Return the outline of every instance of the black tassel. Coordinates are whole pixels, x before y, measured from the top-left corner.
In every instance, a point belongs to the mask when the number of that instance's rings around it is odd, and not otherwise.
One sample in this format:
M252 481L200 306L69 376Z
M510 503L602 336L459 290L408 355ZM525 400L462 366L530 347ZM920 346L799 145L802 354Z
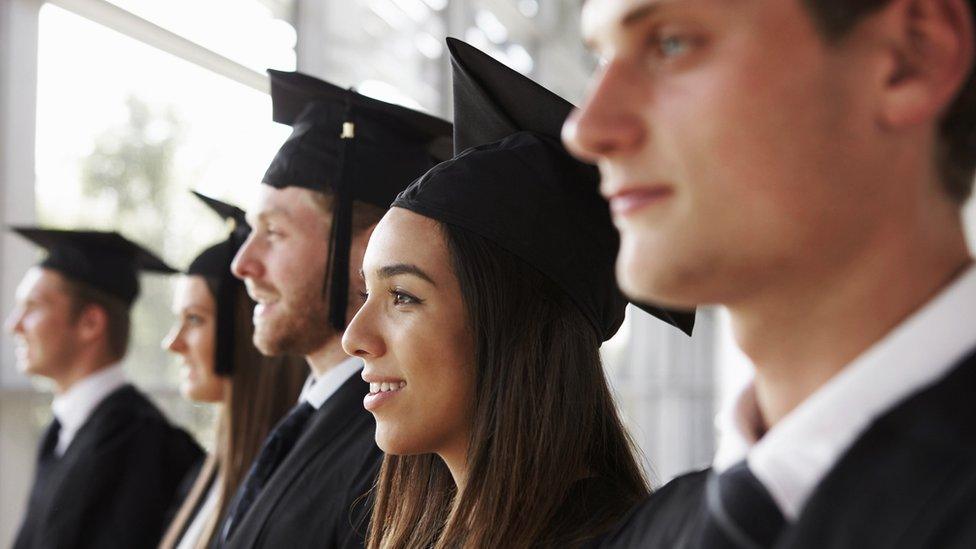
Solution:
M329 323L337 331L343 331L346 326L346 313L348 305L349 271L352 225L353 196L351 182L355 180L355 162L349 160L354 158L355 137L354 139L355 123L352 116L351 105L347 104L345 122L342 129L340 155L334 189L333 217L330 238L330 259L327 271L327 285L329 293Z

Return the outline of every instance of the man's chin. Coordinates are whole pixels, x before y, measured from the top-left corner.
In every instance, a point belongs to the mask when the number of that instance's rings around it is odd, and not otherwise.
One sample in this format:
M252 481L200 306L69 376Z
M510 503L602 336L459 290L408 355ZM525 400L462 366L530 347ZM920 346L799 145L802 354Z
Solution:
M269 357L284 356L306 356L316 348L307 341L309 334L287 333L280 331L275 332L270 330L266 331L257 329L254 334L253 342L256 348L264 355Z

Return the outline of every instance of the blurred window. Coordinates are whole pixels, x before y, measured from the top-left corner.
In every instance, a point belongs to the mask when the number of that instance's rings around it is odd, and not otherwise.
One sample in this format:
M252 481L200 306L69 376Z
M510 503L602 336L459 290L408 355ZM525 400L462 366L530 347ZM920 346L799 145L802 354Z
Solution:
M154 250L173 266L182 269L204 247L224 236L224 225L187 191L193 189L246 206L277 147L287 135L288 128L271 122L269 95L50 3L42 7L39 17L36 155L36 203L38 224L67 228L78 227L116 230ZM255 1L214 2L115 0L116 4L236 62L257 68L267 65L294 70L294 31ZM164 405L177 422L191 425L199 432L209 424L207 409L183 403L177 394L178 361L159 346L170 325L173 278L144 275L142 294L133 311L133 335L125 367L136 383Z

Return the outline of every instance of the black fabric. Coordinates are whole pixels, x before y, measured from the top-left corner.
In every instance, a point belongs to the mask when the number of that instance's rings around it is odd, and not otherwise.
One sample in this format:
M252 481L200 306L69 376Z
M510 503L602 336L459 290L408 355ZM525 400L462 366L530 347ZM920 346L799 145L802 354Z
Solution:
M329 323L337 330L345 329L348 294L348 270L352 231L353 203L359 201L386 208L408 183L451 154L451 124L438 118L400 106L373 99L302 73L269 70L274 121L292 126L293 132L277 152L262 181L275 188L301 187L333 196L333 215L329 243L330 256L326 290L330 299Z
M357 373L340 387L312 416L301 438L268 481L248 511L239 522L226 543L214 543L215 547L249 548L254 547L288 547L357 548L364 545L372 502L369 495L380 466L382 455L374 440L375 422L371 414L363 408L362 401L368 391L368 386Z
M945 378L911 396L877 419L843 456L812 493L796 520L787 526L774 544L775 548L818 549L917 548L976 548L976 398L976 353L969 354ZM603 546L615 548L673 548L696 547L707 517L705 499L708 471L677 478L637 507Z
M203 276L216 283L214 299L216 304L215 365L215 372L222 376L230 376L234 370L234 354L236 346L236 317L238 305L237 301L244 283L234 276L231 270L231 263L250 233L250 227L246 220L244 211L237 207L193 191L193 194L225 220L231 229L226 239L207 248L194 259L185 274Z
M226 542L231 535L237 522L246 514L277 468L298 441L315 409L308 402L301 402L282 418L264 441L262 448L241 484L228 509L227 517L223 524L221 535L222 542Z
M454 69L455 147L472 146L448 161L437 165L400 194L393 204L439 221L464 228L498 244L545 275L570 296L594 328L601 341L611 338L623 321L627 302L616 284L614 267L619 241L606 202L599 193L599 175L595 167L575 160L559 141L560 126L573 105L483 53L459 40L447 39ZM648 312L690 334L695 314L642 306Z
M628 497L627 492L604 477L589 477L577 481L571 486L548 529L550 535L538 543L535 547L559 549L586 549L599 547L600 543L618 522L627 509L625 502L633 496Z
M706 485L706 499L707 517L699 544L700 548L760 549L772 547L785 525L785 518L763 485L752 473L745 462L740 462L720 474L711 474Z
M131 305L139 294L138 271L145 271L169 274L177 272L148 250L114 232L62 230L33 227L11 226L11 230L47 251L47 255L38 265L44 268L55 270L72 279L114 296Z
M129 384L114 392L99 404L60 458L50 454L45 472L38 471L44 478L33 487L25 517L13 545L14 549L43 548L153 548L159 541L179 483L203 453L188 434L170 424L148 399ZM50 428L45 437L52 448L56 437Z
M57 418L53 418L51 422L45 430L40 442L37 461L40 462L52 457L55 451L61 430L61 425Z

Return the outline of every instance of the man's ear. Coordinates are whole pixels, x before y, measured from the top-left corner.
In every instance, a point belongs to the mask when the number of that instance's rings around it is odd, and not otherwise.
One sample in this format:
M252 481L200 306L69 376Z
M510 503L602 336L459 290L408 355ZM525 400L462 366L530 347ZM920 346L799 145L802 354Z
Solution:
M893 129L909 127L939 119L954 101L972 70L974 41L971 9L967 0L894 0L881 13L880 30L890 57L890 63L886 70L881 107L881 125Z
M108 315L104 308L95 304L89 304L84 307L78 315L75 324L76 329L81 341L86 342L94 341L104 336L108 328Z

